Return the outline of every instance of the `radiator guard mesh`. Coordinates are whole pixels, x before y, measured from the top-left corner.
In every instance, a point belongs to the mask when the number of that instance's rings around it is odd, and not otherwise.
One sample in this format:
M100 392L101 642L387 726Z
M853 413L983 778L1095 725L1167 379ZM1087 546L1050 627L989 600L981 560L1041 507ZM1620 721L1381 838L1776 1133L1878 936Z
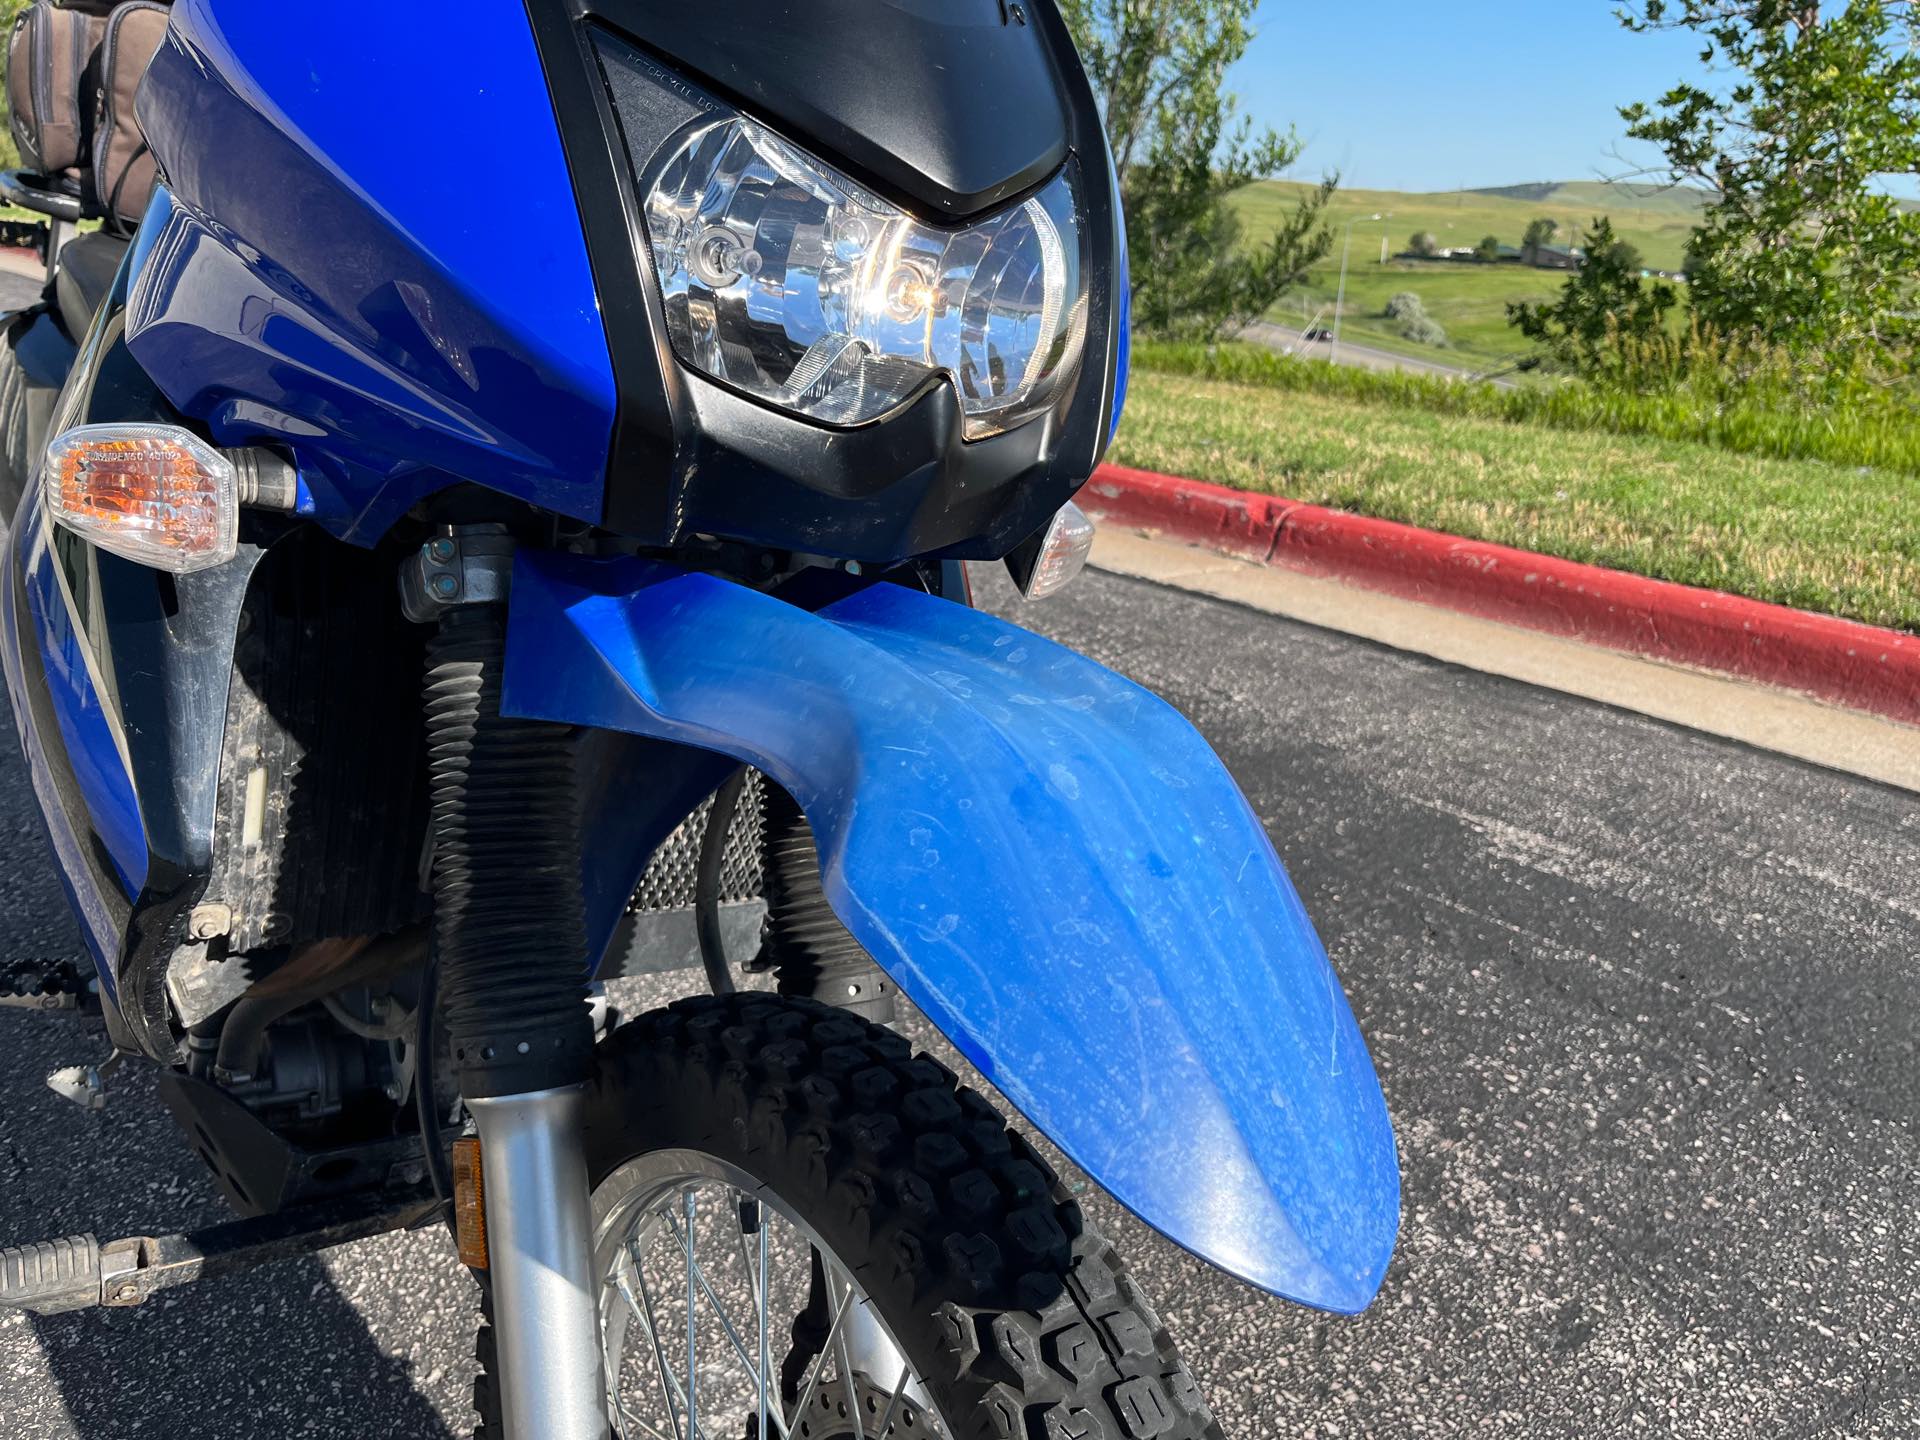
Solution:
M696 807L656 850L613 937L601 978L615 978L691 968L701 964L693 912L698 858L712 806L711 797ZM722 930L727 952L736 964L751 959L758 951L766 911L762 879L762 813L763 777L751 771L732 820L722 865L719 892Z

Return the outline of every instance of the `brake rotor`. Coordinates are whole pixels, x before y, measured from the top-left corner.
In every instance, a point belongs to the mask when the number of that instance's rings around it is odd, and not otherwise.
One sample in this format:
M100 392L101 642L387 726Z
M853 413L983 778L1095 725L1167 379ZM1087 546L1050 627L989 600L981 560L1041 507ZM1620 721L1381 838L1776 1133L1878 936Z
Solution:
M792 1440L883 1440L882 1422L891 1390L856 1370L865 1425L856 1427L844 1382L838 1377L819 1384L805 1414L797 1417L791 1427ZM937 1422L925 1407L903 1394L894 1408L884 1436L886 1440L944 1440L944 1433L935 1427Z

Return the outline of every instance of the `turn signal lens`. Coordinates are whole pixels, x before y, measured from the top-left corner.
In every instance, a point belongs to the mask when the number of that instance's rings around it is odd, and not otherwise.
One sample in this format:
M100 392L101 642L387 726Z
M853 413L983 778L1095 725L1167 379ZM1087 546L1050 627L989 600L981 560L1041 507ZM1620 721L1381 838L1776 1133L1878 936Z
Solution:
M51 518L99 547L158 569L184 573L222 564L236 554L238 498L234 466L220 453L183 428L152 424L83 425L62 433L48 446L44 471L45 496Z
M1065 588L1082 570L1089 556L1095 531L1094 523L1078 506L1070 502L1057 513L1042 538L1033 568L1021 588L1022 596L1029 601L1044 598Z
M467 1136L456 1140L452 1148L451 1163L453 1190L453 1215L457 1252L461 1263L472 1269L487 1270L489 1262L485 1220L481 1146L478 1137Z

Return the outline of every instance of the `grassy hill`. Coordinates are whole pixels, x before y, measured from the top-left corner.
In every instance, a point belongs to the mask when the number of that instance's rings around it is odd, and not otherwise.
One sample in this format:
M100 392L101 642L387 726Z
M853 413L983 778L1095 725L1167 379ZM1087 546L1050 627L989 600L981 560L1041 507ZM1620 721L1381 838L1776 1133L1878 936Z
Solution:
M1466 193L1521 201L1530 204L1568 205L1607 214L1617 209L1646 213L1671 212L1687 220L1698 212L1706 193L1695 188L1600 181L1572 181L1498 187L1474 188Z
M1354 189L1338 191L1328 209L1336 234L1334 252L1303 289L1286 298L1270 318L1281 324L1304 325L1317 312L1330 321L1346 227L1352 222L1352 246L1342 333L1362 343L1441 360L1448 353L1401 340L1382 314L1387 298L1396 291L1413 290L1448 331L1454 358L1469 368L1498 365L1526 348L1505 322L1506 303L1551 298L1564 282L1564 274L1509 264L1487 266L1392 260L1416 231L1431 231L1443 246L1471 246L1490 233L1506 244L1518 245L1530 221L1545 216L1559 223L1558 243L1577 243L1598 214L1609 217L1618 236L1638 246L1650 267L1677 270L1701 197L1698 192L1587 182L1559 183L1430 193ZM1269 232L1309 187L1279 180L1255 185L1235 198L1251 240Z

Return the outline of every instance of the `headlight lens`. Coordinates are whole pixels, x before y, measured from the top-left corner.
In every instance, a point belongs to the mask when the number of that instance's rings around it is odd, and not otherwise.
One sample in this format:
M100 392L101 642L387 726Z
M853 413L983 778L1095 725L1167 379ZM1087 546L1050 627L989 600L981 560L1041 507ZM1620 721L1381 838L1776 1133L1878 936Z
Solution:
M751 122L733 117L695 132L666 166L647 198L646 215L674 348L684 363L774 405L823 422L848 426L875 419L900 404L937 372L950 375L961 402L967 440L1011 429L1048 409L1077 372L1084 346L1087 305L1080 212L1071 165L1034 197L979 223L953 230L924 224Z

